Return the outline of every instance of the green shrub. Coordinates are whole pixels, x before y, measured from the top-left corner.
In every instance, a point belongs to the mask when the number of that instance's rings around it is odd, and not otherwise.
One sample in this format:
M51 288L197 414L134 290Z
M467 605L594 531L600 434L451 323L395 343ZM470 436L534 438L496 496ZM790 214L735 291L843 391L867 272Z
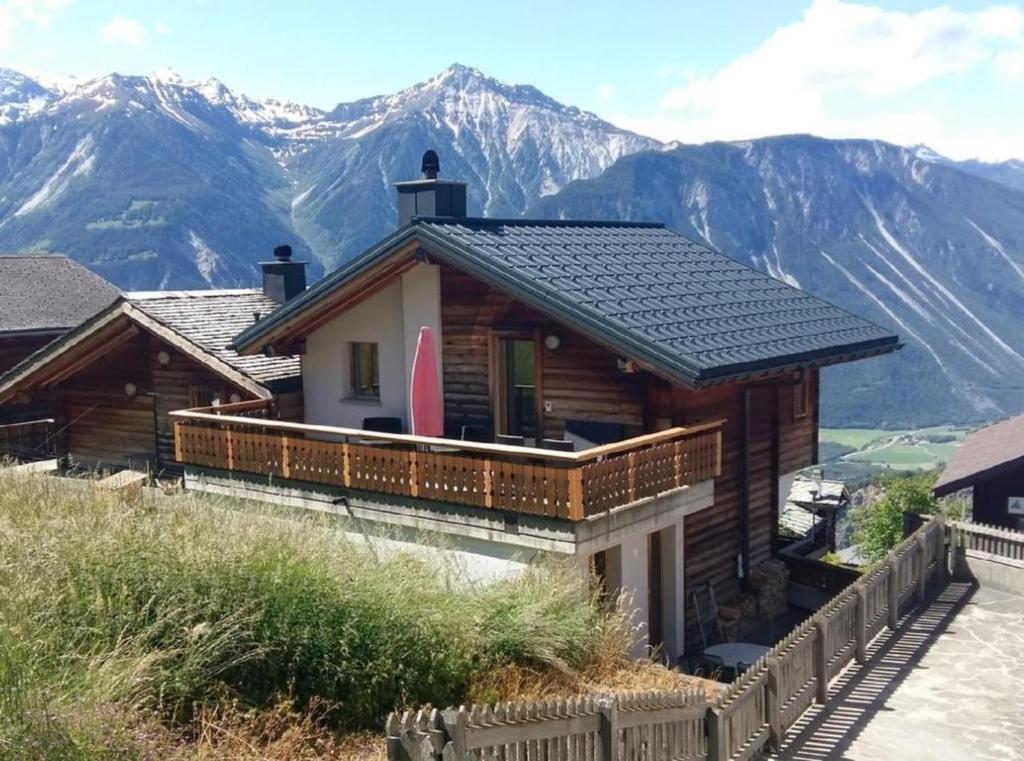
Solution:
M872 562L880 560L903 540L903 513L932 514L937 513L937 503L931 491L936 479L936 473L913 476L889 476L880 480L883 491L881 498L853 512L851 517L856 528L854 540L860 547L863 555Z

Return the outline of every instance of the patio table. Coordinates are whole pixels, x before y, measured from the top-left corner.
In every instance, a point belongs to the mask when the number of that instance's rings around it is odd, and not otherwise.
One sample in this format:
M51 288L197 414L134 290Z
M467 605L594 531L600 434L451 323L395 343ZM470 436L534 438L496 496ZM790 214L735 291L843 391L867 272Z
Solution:
M735 669L739 663L752 664L762 657L769 651L769 647L753 643L739 642L731 642L715 645L706 649L703 654L720 658L726 667Z

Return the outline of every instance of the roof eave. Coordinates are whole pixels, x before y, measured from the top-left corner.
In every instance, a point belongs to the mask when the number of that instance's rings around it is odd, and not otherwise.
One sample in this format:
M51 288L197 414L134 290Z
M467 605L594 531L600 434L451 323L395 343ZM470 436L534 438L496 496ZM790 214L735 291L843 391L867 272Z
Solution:
M251 355L261 352L270 341L261 342L274 328L284 323L292 316L302 312L306 308L345 283L349 277L372 265L377 261L385 258L397 247L416 236L417 231L414 222L399 229L362 253L350 262L324 278L300 295L266 315L236 336L227 347L243 355Z
M817 368L875 357L894 352L904 347L897 336L889 336L875 340L824 348L813 351L709 369L699 373L696 382L698 387L712 386L795 370Z
M956 478L947 482L943 482L941 477L932 490L934 496L938 497L947 496L972 486L979 482L986 481L996 477L1003 473L1024 466L1024 455L995 464L991 466Z

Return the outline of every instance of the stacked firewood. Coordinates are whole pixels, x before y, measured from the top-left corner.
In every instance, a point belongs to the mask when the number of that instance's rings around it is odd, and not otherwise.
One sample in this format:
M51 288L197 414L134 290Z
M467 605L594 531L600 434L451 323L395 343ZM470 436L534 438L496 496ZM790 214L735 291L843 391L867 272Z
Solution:
M756 600L757 616L760 620L765 621L775 619L786 612L788 604L788 570L783 561L772 559L764 562L751 570L749 581L749 587Z

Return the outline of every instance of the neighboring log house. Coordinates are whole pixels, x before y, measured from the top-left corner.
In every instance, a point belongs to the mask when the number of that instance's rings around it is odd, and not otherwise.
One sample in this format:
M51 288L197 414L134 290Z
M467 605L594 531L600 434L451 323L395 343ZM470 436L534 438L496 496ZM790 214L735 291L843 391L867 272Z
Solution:
M175 459L171 410L192 407L210 407L225 403L275 398L281 414L287 417L289 404L300 388L298 358L284 357L241 356L227 347L233 336L263 314L271 312L284 300L276 276L264 274L267 294L258 290L127 292L108 307L0 376L0 406L16 403L44 404L53 411L57 453L76 466L107 468L131 467L156 473L181 471ZM264 265L265 270L301 264L278 261Z
M34 352L111 304L118 296L117 288L66 256L18 254L14 255L0 255L0 375ZM43 405L8 405L0 409L0 425L49 416L50 410Z
M248 327L232 344L242 357L299 355L302 363L303 424L231 415L232 409L175 413L178 450L189 486L343 514L356 521L406 531L408 544L422 531L440 535L477 576L499 574L545 552L573 556L613 588L630 590L648 639L674 659L682 654L694 617L684 614L689 586L711 584L721 601L734 593L753 567L772 556L779 509L794 472L817 461L819 368L894 351L899 340L887 331L656 224L468 218L465 183L438 180L436 156L427 153L424 180L399 184L399 229L281 308ZM409 380L417 333L425 325L437 334L447 432L441 440L407 436Z

